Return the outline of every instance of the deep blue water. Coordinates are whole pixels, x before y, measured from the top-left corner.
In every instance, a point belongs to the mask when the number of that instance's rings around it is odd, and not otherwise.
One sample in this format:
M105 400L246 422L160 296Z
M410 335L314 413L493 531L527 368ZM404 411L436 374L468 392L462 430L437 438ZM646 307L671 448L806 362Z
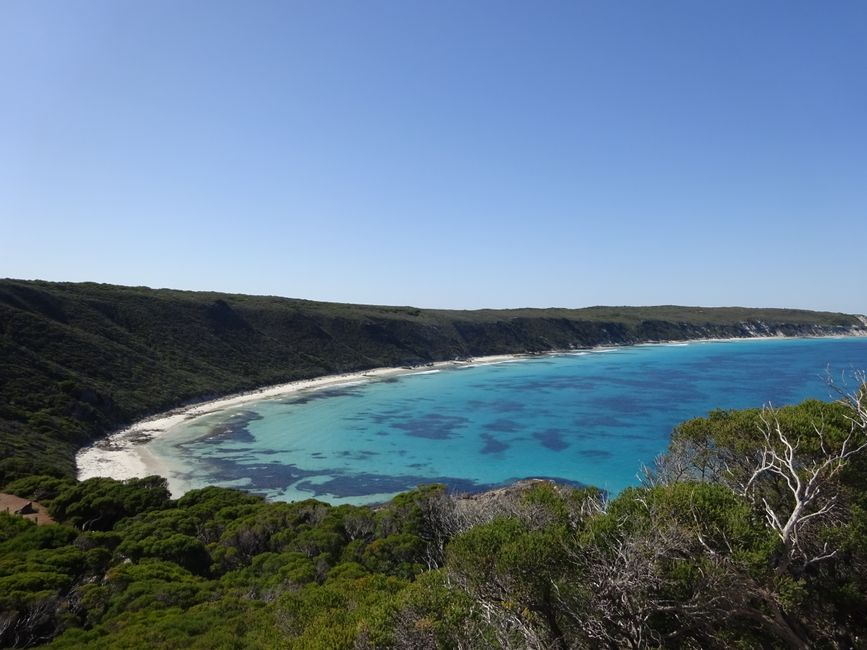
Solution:
M243 487L281 501L313 497L334 503L378 502L421 483L443 482L460 491L480 490L527 477L546 477L598 486L614 493L636 482L642 466L665 450L671 430L678 423L717 408L738 408L795 403L810 397L829 399L833 396L826 383L828 369L838 380L842 372L867 368L867 339L773 339L623 347L415 374L361 384L307 391L201 418L149 444L148 449L174 467L173 483L188 488L214 484Z

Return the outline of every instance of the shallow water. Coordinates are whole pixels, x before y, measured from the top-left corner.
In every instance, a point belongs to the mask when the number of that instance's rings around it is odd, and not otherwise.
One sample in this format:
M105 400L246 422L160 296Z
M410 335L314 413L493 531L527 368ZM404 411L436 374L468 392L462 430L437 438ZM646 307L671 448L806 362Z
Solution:
M213 484L246 488L280 501L314 497L333 503L379 502L421 483L442 482L461 492L484 489L526 477L545 477L598 486L614 493L636 482L642 467L665 449L671 430L677 423L716 408L738 408L795 403L809 397L827 399L833 396L826 383L828 369L839 379L841 372L867 368L867 339L776 339L633 346L410 374L391 379L302 392L199 418L147 444L148 450L173 468L172 484L187 489Z

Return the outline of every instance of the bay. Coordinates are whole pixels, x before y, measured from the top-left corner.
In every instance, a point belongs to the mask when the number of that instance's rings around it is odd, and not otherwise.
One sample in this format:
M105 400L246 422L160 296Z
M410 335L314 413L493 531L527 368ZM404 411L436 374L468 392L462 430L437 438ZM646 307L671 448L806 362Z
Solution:
M629 346L550 355L493 364L414 372L388 379L299 392L200 417L147 444L148 452L165 464L176 491L211 485L241 487L277 500L296 500L314 497L333 504L379 502L422 483L440 482L459 492L479 491L529 477L545 477L577 484L594 485L614 493L638 482L642 467L665 450L674 425L713 410L791 404L808 398L831 399L838 397L827 384L828 373L836 379L867 366L867 338L830 338L826 339L757 339Z

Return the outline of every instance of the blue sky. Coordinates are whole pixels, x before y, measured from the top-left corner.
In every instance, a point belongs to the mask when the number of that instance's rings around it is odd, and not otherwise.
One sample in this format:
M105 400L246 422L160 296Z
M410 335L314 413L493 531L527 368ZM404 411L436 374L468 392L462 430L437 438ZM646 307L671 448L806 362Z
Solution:
M0 8L0 276L282 295L322 300L460 308L613 304L678 304L776 306L867 312L867 2L542 2L198 2L191 0L5 1Z

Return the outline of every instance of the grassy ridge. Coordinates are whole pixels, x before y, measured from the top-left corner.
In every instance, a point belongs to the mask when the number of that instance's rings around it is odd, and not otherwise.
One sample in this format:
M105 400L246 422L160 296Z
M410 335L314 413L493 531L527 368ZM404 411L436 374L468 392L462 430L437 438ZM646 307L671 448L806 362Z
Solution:
M530 352L614 343L630 343L652 340L742 336L757 333L810 334L839 332L862 325L856 317L842 314L793 310L715 309L667 306L455 311L326 303L284 298L104 285L0 280L0 482L36 472L70 477L74 471L74 451L103 434L146 415L188 402L270 384L332 373L488 354Z

